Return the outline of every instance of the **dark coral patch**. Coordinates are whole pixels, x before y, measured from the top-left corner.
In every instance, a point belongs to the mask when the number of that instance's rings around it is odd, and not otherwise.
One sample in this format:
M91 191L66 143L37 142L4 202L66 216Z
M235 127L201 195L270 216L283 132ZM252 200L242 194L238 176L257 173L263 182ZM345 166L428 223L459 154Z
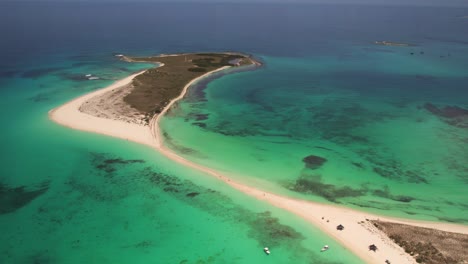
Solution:
M424 108L435 115L446 118L455 118L464 116L468 116L468 110L462 108L457 106L446 106L442 108L440 108L430 103L425 103Z
M413 183L423 183L428 184L428 181L423 177L416 173L412 171L405 171L404 174L408 182Z
M394 166L390 166L385 168L375 167L374 166L373 171L382 177L393 180L395 180L399 181L403 179L410 183L418 183L416 184L423 183L428 184L428 183L427 179L412 171L404 171L399 168L400 167Z
M209 213L218 216L225 217L228 221L243 222L249 227L248 235L258 241L259 245L263 246L267 244L271 247L287 247L294 248L299 247L301 242L304 238L301 233L297 232L294 228L280 223L278 219L272 216L270 212L255 213L243 208L232 206L232 199L214 190L205 188L197 185L190 181L181 179L170 175L153 171L148 167L138 174L146 178L156 187L162 189L172 196ZM204 199L192 199L202 194Z
M367 191L364 189L354 189L348 186L340 187L330 184L321 183L320 179L311 179L301 178L296 181L294 185L290 186L289 189L296 192L305 193L309 193L317 195L322 197L329 201L333 202L337 202L337 199L348 197L357 197L365 195Z
M119 158L114 158L116 159L108 159L104 160L103 164L126 164L139 163L143 163L146 161L139 159L135 159L127 160Z
M153 246L153 241L149 240L144 240L138 243L133 244L126 246L122 247L125 248L135 248L139 249L148 248Z
M328 160L324 158L319 156L313 155L309 155L302 160L305 164L306 167L310 169L317 169L321 167L321 166Z
M208 127L207 126L205 123L201 122L193 122L192 124L199 127L204 128Z
M352 164L353 165L358 168L364 168L364 165L362 163L358 162L351 162Z
M0 214L4 214L13 212L25 206L33 200L39 196L45 193L48 189L48 183L43 183L38 189L34 190L27 190L25 186L10 188L5 185L0 183Z
M316 148L330 151L333 151L333 149L328 148L320 146L313 146Z
M270 212L266 211L258 214L253 218L251 224L251 228L249 232L249 236L253 237L262 245L268 245L271 247L279 246L282 243L294 242L296 240L301 240L304 238L301 233L298 232L289 226L281 224L278 218L272 217Z
M39 264L44 264L57 263L48 250L44 250L37 252L28 257L26 263Z
M145 161L144 160L136 159L130 159L128 160L120 158L115 158L105 159L103 155L99 154L93 154L94 158L93 162L95 168L104 171L108 173L111 173L117 170L117 165L126 165L138 163L145 163Z
M160 187L161 188L169 190L178 190L178 189L183 187L184 183L183 181L178 178L161 173L155 172L154 172L149 168L145 168L141 173L146 177L147 177L150 182ZM188 184L188 182L185 183Z
M397 175L392 171L384 169L378 167L374 167L373 170L374 172L378 174L382 177L389 179L397 179L400 177Z
M457 127L464 128L468 128L468 110L457 106L452 106L438 107L431 103L427 103L423 105L425 109L435 115L443 119L443 121L450 125Z
M179 191L179 189L173 186L170 186L163 188L164 193L165 192L174 193L178 193Z
M128 196L130 191L130 185L137 180L137 177L129 177L128 172L131 165L132 171L138 169L146 161L138 159L125 159L118 157L111 156L107 154L99 153L90 153L90 163L91 167L89 172L83 174L78 177L74 175L66 181L66 185L74 191L80 193L82 197L90 198L97 201L106 202L122 199Z
M194 116L195 120L199 121L203 121L208 119L209 115L210 114L195 114Z
M392 195L389 190L388 187L386 187L382 189L384 190L375 190L373 191L373 195L400 202L408 203L415 199L416 198L410 197L412 196L398 195Z
M185 195L188 197L191 197L192 198L197 196L201 193L195 192L191 192Z

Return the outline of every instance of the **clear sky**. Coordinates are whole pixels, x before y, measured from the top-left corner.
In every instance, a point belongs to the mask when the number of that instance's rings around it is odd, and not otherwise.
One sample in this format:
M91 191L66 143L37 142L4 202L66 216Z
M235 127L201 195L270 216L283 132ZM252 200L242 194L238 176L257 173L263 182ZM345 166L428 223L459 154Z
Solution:
M468 0L0 0L0 2L75 2L164 2L168 3L173 2L187 2L194 3L198 2L221 3L281 3L285 4L290 3L311 3L344 4L364 4L387 5L407 5L430 6L464 6L468 7Z
M171 1L186 2L248 2L267 3L271 2L280 3L322 3L357 4L369 4L388 5L392 5L396 4L401 5L468 5L468 0L173 0ZM158 1L162 2L166 0L144 0L147 1ZM120 0L123 1L132 1L130 0Z

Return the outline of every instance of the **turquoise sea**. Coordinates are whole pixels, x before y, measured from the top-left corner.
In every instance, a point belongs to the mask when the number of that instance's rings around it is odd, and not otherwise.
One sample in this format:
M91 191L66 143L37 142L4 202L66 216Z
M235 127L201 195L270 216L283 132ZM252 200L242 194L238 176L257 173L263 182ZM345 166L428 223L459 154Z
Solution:
M189 169L169 160L150 148L129 142L61 127L47 119L49 110L79 95L104 87L116 80L152 65L120 62L113 56L118 53L141 56L162 53L235 50L251 53L265 64L256 70L220 75L193 86L187 97L169 112L162 122L168 146L189 159L221 171L242 182L284 195L345 206L391 216L468 224L468 197L465 193L468 183L468 107L468 59L467 8L401 7L289 4L152 4L34 3L0 3L0 51L0 93L2 126L0 172L0 263L362 263L359 259L332 239L299 218L242 194L206 175ZM412 43L412 47L391 47L374 45L376 39ZM333 249L324 253L318 252L325 243ZM262 250L267 245L273 253L267 257ZM99 80L87 81L86 74L97 76Z

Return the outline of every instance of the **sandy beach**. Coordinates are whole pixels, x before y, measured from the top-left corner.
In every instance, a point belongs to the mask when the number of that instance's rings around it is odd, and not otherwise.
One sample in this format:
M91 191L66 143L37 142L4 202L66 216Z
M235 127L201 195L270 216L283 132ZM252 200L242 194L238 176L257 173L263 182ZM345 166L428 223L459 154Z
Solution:
M101 118L81 112L80 108L87 100L131 83L132 79L143 72L137 73L118 81L107 87L80 97L50 111L49 115L50 119L62 125L75 129L102 134L151 146L167 157L181 164L206 173L217 178L236 189L259 200L263 200L275 206L288 211L301 217L332 237L367 263L385 263L386 259L393 263L417 263L414 259L367 220L378 220L431 228L458 233L468 234L468 226L444 223L400 219L384 217L342 207L311 202L289 198L266 192L253 186L249 186L234 181L225 175L213 170L190 161L178 155L165 147L159 125L161 119L171 106L183 97L192 84L216 72L224 70L230 66L226 66L207 73L189 82L178 97L169 102L160 114L154 117L150 122L149 126L130 123L109 119ZM379 248L376 252L370 251L367 246L374 244ZM340 224L346 228L340 232L335 228Z
M95 91L72 100L61 106L49 111L49 115L50 119L64 126L80 130L102 134L126 140L130 140L142 144L153 146L153 138L147 126L129 123L111 119L101 118L81 112L80 107L90 99L94 97L99 96L105 93L129 84L137 76L145 72L143 70L142 72L136 73L116 82L105 88Z

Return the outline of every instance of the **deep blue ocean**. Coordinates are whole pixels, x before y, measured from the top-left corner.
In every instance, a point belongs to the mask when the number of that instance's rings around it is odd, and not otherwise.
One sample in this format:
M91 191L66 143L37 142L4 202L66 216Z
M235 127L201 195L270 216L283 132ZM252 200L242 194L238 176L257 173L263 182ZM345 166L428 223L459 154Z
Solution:
M196 88L163 123L175 143L194 150L193 160L229 173L247 183L263 183L262 187L286 195L402 217L468 224L466 187L468 183L468 118L445 119L424 109L424 103L468 109L468 8L448 7L287 4L114 3L0 2L0 96L2 133L0 137L0 263L148 263L148 259L160 263L311 263L362 263L359 259L338 243L302 220L262 202L246 197L208 177L171 162L151 149L128 142L60 127L48 119L47 111L77 96L106 86L112 82L152 65L121 62L114 55L120 53L140 56L164 53L219 51L238 51L251 54L265 63L261 69L224 76L197 88L204 91L206 97L200 100ZM306 155L324 156L328 161L321 169L309 169L302 161ZM204 129L194 126L190 116L200 112L211 115ZM379 46L373 42L382 40L413 44L409 47ZM327 242L337 253L324 256L317 251ZM267 260L261 248L269 245L274 253ZM99 80L88 81L86 74L98 76ZM204 144L215 139L220 144Z
M6 59L2 61L2 68L6 67L11 68L13 62L22 62L26 58L33 60L63 53L81 54L89 56L101 53L118 52L146 52L152 54L160 52L180 52L189 50L210 51L240 50L260 55L298 57L320 54L335 54L352 45L364 45L377 40L388 40L421 44L439 42L466 45L467 22L460 17L466 15L466 8L446 7L413 7L341 5L281 4L215 4L111 3L36 3L2 3L0 28L4 37L0 43Z

